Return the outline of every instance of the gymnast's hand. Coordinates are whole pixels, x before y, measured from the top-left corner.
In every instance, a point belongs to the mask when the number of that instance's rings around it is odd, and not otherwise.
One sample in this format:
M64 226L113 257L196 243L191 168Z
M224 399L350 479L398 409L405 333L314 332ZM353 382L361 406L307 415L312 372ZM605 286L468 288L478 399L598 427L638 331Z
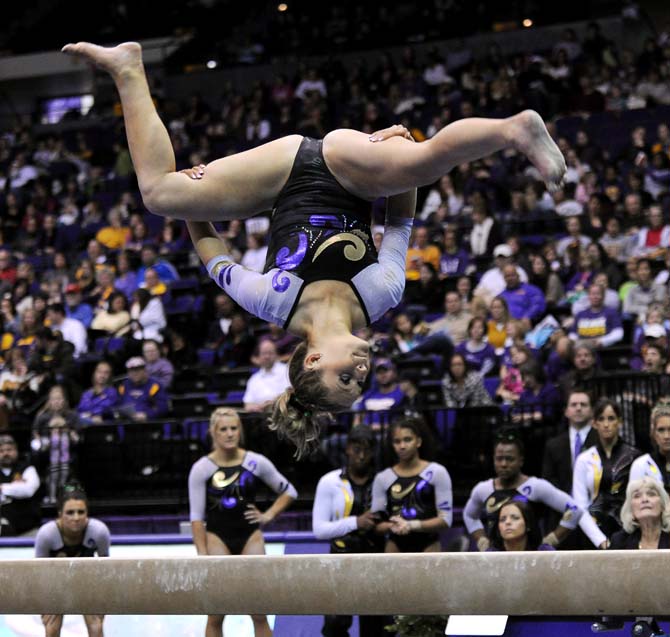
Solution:
M272 521L273 518L268 514L260 511L256 506L249 504L244 514L245 519L250 523L258 524L262 527Z
M372 142L384 141L392 137L399 136L414 142L415 141L410 132L405 126L397 124L388 128L377 131L370 135L369 140Z
M392 524L390 528L391 532L397 535L408 535L411 531L411 526L409 521L404 519L400 516L392 516L388 519Z
M201 164L179 171L179 172L184 174L195 180L201 179L204 175L205 171L205 164Z

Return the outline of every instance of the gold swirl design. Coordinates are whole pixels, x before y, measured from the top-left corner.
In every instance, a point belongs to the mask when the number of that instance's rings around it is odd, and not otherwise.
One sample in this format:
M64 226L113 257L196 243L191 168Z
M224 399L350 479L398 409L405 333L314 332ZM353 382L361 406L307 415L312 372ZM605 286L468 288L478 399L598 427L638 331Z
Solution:
M418 481L413 481L408 487L403 490L400 484L394 484L391 488L391 494L393 499L400 500L404 499L415 487Z
M224 471L218 471L211 477L211 482L214 487L218 489L222 489L228 486L234 482L240 475L240 471L239 470L227 479Z
M329 238L321 244L315 253L312 262L316 260L325 249L341 241L348 241L352 242L343 249L343 253L346 259L350 261L357 261L362 259L366 252L366 247L365 242L366 234L360 231L340 233Z
M507 497L502 499L502 500L497 502L495 497L491 495L486 502L486 510L489 515L494 513L500 509L505 504L510 501L511 497Z

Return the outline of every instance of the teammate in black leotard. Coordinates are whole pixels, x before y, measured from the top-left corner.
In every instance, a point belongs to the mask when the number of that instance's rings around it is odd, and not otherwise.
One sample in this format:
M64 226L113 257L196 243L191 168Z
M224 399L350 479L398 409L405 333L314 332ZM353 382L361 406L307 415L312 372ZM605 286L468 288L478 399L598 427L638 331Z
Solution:
M438 463L423 460L419 454L426 434L424 425L420 418L405 417L391 425L389 433L393 448L398 458L398 463L378 474L373 481L371 510L384 517L385 521L379 523L376 529L379 534L387 534L385 552L431 552L440 551L439 531L451 527L453 516L452 483L446 468Z
M274 428L295 442L300 453L318 439L318 412L352 405L369 370L368 344L351 333L373 316L357 282L340 280L337 274L347 261L356 262L369 252L360 248L368 239L363 228L350 228L351 212L380 197L389 197L385 236L378 259L355 276L374 281L373 298L380 297L376 309L393 307L401 299L404 283L404 262L415 205L416 187L434 182L456 166L510 147L526 155L550 187L557 187L565 173L565 161L538 114L529 110L504 120L469 118L454 122L418 145L403 127L393 127L369 136L359 131L339 129L327 134L318 153L310 161L320 172L311 183L307 177L293 194L287 181L303 168L298 153L305 140L299 135L288 136L245 152L213 161L205 170L197 168L186 175L175 172L175 158L169 135L157 113L147 85L139 44L125 43L110 49L83 42L64 46L63 51L84 58L109 72L120 95L129 147L144 203L152 213L190 220L187 224L197 250L215 278L242 306L264 318L270 315L306 341L290 368L291 388L277 399L273 415ZM282 198L289 207L304 205L304 213L314 204L314 216L325 214L327 218L310 220L308 230L318 226L333 232L319 247L309 262L310 269L330 249L330 271L309 278L289 276L297 258L288 245L281 245L270 271L253 276L231 260L229 250L209 221L244 218L282 206ZM283 222L283 214L275 214L270 234ZM308 245L315 235L306 232ZM236 298L233 290L245 290Z
M266 553L261 528L286 509L297 496L295 489L265 456L243 449L243 433L240 418L235 410L228 408L217 408L210 418L210 433L213 444L212 452L194 463L189 475L190 516L194 542L198 555L229 555L233 554L254 555ZM271 507L262 513L255 505L256 492L260 481L279 495ZM208 616L206 637L221 637L224 615ZM265 616L252 616L256 637L266 637L272 634Z
M105 524L99 520L88 517L88 503L86 494L79 485L64 485L57 504L58 518L45 524L39 529L35 541L35 557L105 557L109 556L110 536L109 530ZM42 616L46 637L60 637L63 621L63 615L46 614ZM104 615L83 615L89 637L103 637L103 625Z

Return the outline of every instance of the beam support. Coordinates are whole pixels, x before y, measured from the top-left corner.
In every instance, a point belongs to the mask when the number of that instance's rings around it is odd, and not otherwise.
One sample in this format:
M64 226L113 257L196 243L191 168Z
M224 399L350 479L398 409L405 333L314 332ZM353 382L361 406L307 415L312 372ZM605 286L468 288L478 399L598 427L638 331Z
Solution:
M0 562L0 613L7 614L197 614L496 614L532 616L668 615L670 611L670 551L582 551L578 552L464 553L252 556L145 559L92 558L15 560Z

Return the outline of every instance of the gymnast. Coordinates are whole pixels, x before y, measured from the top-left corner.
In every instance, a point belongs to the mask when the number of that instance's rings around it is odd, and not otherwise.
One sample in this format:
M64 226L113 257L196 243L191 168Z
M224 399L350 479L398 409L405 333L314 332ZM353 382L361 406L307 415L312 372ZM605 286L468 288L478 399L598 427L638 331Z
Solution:
M88 502L86 494L80 486L75 484L65 484L62 489L57 505L58 516L56 520L45 523L39 530L35 539L35 556L39 558L58 557L92 557L96 555L103 557L109 557L110 535L108 527L98 519L88 517ZM63 621L63 615L45 614L42 617L46 637L60 637ZM89 637L103 637L103 627L104 615L83 615Z
M286 509L297 496L296 490L265 456L244 449L242 424L236 411L230 408L220 407L211 414L209 431L212 441L212 452L195 462L190 472L188 482L191 524L194 542L198 555L265 555L265 545L261 528ZM262 512L255 506L256 490L261 481L279 496L266 511ZM211 615L207 619L206 637L221 637L224 615ZM272 634L264 614L252 616L256 637L267 637Z
M405 256L414 213L417 187L433 183L456 166L511 147L526 156L552 190L560 185L565 172L565 161L538 114L528 110L506 119L470 118L454 122L423 143L414 143L408 131L398 125L371 135L345 128L330 132L321 142L293 134L238 154L213 161L204 168L176 172L174 153L168 133L157 114L145 77L140 44L129 42L109 49L81 42L64 46L63 51L96 64L110 74L120 95L129 147L145 207L155 214L185 219L197 250L213 279L246 310L303 338L289 365L290 388L275 401L270 426L295 444L299 455L317 444L322 413L348 409L358 396L369 369L368 343L351 334L399 303L404 289ZM264 274L250 272L233 262L228 249L210 222L245 218L273 209ZM388 196L384 238L378 256L370 234L371 201Z

